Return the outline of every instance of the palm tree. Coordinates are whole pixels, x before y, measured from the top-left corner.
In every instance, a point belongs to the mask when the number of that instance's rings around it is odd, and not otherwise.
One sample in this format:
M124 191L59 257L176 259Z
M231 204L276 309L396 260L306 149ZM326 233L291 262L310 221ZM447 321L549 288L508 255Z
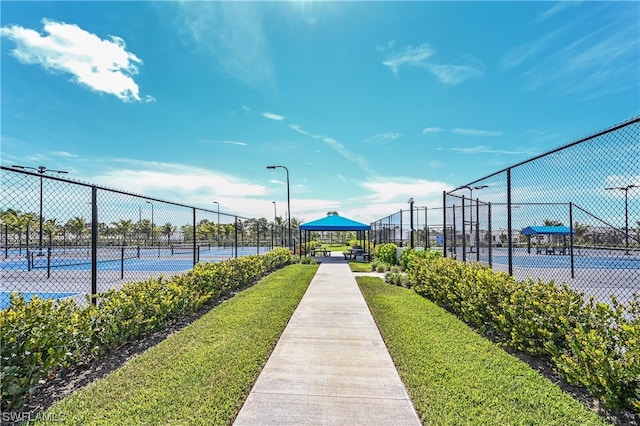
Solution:
M161 231L163 234L167 236L167 244L169 247L170 243L170 239L172 234L176 231L176 227L170 223L166 223L161 227Z
M207 219L202 219L199 223L196 228L197 238L200 240L206 239L209 243L215 236L217 231L216 224L212 222Z
M36 217L33 213L22 213L18 210L9 209L2 214L2 221L7 227L7 229L17 234L18 240L19 253L21 254L22 250L22 241L21 237L23 232L26 233L30 225L37 222Z
M146 235L145 244L147 244L149 239L150 239L152 230L152 226L151 221L147 219L143 219L135 224L134 226L133 224L133 228L138 234L139 235L144 234Z
M328 211L327 214L327 216L338 215L338 212L336 211Z
M186 224L181 226L181 230L183 235L183 242L193 241L193 229L194 231L193 225Z
M269 227L268 226L268 220L263 217L257 220L257 226L258 232L261 237L265 242L266 240L266 236L268 232Z
M232 224L225 224L223 230L223 232L225 236L225 241L228 241L232 232L234 232L235 228L236 227Z
M585 241L583 241L587 232L589 229L589 225L583 224L580 223L576 221L573 229L575 233L576 237L576 241L579 243Z
M87 223L85 219L81 217L74 217L65 224L65 228L67 229L76 236L76 246L79 245L79 241L82 234L86 232L87 227Z
M52 247L52 243L53 235L58 231L60 226L56 223L56 219L54 218L52 219L47 219L43 224L43 232L48 236L49 240L49 247Z
M126 236L130 233L133 226L133 224L132 220L121 220L117 222L112 222L112 223L115 227L115 229L116 233L122 235L123 238L122 243L123 246L126 246Z

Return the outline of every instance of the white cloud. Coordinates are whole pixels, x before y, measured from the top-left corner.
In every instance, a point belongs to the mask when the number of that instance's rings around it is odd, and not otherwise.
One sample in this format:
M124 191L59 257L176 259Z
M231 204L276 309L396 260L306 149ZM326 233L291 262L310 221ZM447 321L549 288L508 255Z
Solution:
M493 149L489 147L485 146L475 146L477 147L461 148L451 148L452 151L455 151L468 154L484 153L499 154L519 155L526 154L532 154L528 151L514 151Z
M303 130L301 126L297 124L290 124L289 127L299 133L308 136L313 136L307 132L304 130Z
M422 130L422 134L429 134L441 132L443 131L443 129L438 127L427 127L429 128L425 128Z
M451 132L459 135L470 136L501 136L504 132L498 131L474 129L454 128Z
M564 10L570 7L573 7L581 3L578 1L561 1L554 4L549 8L537 14L534 21L539 22L544 21L554 16ZM541 4L546 4L545 2Z
M428 70L442 83L452 85L458 84L470 78L482 75L482 64L475 58L468 56L458 64L436 64L429 60L435 54L435 50L428 43L422 43L417 47L409 46L398 52L391 52L382 63L391 69L394 75L398 76L400 68L406 66L422 68ZM391 50L394 45L390 45Z
M268 41L264 33L261 8L250 2L206 2L184 1L178 3L182 22L180 30L186 29L199 48L213 57L227 75L255 89L265 92L271 92L274 88L274 68Z
M246 146L247 144L247 143L239 141L235 141L223 140L224 141L220 141L220 143L227 144L243 146Z
M406 201L410 196L421 202L428 199L441 199L443 191L452 189L452 187L446 183L421 179L417 179L413 180L400 177L391 177L387 178L378 178L378 180L370 180L362 183L361 186L374 193L366 197L368 202L377 203L387 203L395 200L399 202Z
M500 62L501 69L519 71L524 79L526 89L530 91L545 89L561 94L583 94L589 99L638 89L637 71L640 66L640 40L638 36L640 24L637 18L637 3L611 3L603 2L589 8L590 13L580 13L569 21L563 20L559 26L548 34L518 46L511 50ZM563 1L563 6L557 5L548 10L545 16L549 17L566 7Z
M387 56L387 57L383 62L384 65L389 67L396 76L398 75L399 68L404 65L417 66L423 66L426 60L435 53L434 49L427 43L423 43L416 47L409 46L399 53L393 53Z
M281 115L269 112L263 112L260 114L269 119L277 121L281 121L285 119L286 117Z
M68 152L62 151L56 151L49 154L60 157L72 158L76 158L80 157L76 154L73 154Z
M372 142L379 143L387 143L397 139L401 136L401 134L394 132L388 131L383 133L379 133L375 135L370 139Z
M164 193L168 199L192 199L200 194L205 194L209 197L217 196L240 197L262 196L268 193L266 186L253 184L242 179L206 169L179 164L149 162L126 159L120 159L113 164L110 170L102 174L90 177L90 181L110 187L125 188L130 192L140 193L159 196Z
M458 84L470 78L482 75L482 72L480 68L464 65L442 64L429 64L426 68L430 71L443 83L453 85Z
M361 170L362 170L369 174L376 174L369 167L365 157L359 155L350 151L340 142L332 138L310 133L303 129L300 125L294 124L290 124L289 127L299 133L317 140L321 140L323 142L346 159L359 166Z
M72 74L74 81L95 91L113 95L126 102L137 101L153 101L153 97L147 96L141 97L138 86L132 77L138 73L138 67L143 62L134 54L127 51L124 40L115 36L109 36L110 40L100 38L96 35L86 31L76 25L52 21L44 19L42 24L46 35L42 35L36 31L15 25L0 28L0 35L8 38L16 42L16 48L11 53L20 63L42 66L49 71Z

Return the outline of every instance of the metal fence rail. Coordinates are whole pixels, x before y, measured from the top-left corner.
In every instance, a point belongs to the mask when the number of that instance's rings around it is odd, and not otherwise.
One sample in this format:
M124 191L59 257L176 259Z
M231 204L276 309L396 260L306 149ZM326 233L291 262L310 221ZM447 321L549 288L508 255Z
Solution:
M176 275L190 269L199 261L215 262L239 256L263 253L275 247L289 247L287 227L261 218L247 218L74 181L56 176L2 167L0 173L0 217L1 277L0 310L8 306L9 292L21 292L27 300L35 294L46 298L73 297L81 303L87 294L96 294L130 281L140 281L151 277Z
M531 278L566 282L574 287L603 301L608 301L611 294L622 301L629 300L633 292L640 292L640 116L626 122L459 187L443 194L440 234L444 255L468 262L480 262L521 279ZM399 227L401 235L407 235L406 222L395 214L371 224L381 229ZM407 237L389 238L389 233L380 232L380 241L406 244Z

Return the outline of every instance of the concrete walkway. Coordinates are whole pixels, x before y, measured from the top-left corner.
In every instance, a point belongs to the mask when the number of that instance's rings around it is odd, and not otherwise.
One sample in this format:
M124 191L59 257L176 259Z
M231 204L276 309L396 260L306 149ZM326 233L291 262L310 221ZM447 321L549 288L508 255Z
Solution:
M419 420L349 267L341 255L323 259L318 271L284 331L234 423L239 425L420 425Z

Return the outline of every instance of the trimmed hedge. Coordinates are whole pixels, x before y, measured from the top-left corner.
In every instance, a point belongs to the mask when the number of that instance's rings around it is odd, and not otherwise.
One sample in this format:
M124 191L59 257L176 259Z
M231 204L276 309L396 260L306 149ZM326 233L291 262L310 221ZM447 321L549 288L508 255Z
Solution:
M410 278L410 284L416 292L446 308L464 321L503 340L506 345L552 360L570 383L583 385L595 396L599 397L605 407L615 409L628 409L640 414L640 302L636 293L627 307L613 299L611 305L595 302L593 298L587 301L582 293L564 284L530 280L518 281L506 273L496 272L480 264L466 264L450 258L413 256L407 267Z
M273 250L263 255L246 256L218 263L199 263L186 274L166 279L162 277L123 285L121 289L108 291L98 295L99 304L82 307L70 300L62 301L45 300L35 297L27 304L20 294L11 294L11 306L0 312L0 336L2 364L0 375L2 393L1 406L2 410L19 407L36 390L36 386L54 377L59 369L95 359L109 350L160 328L176 318L194 313L210 300L255 282L266 273L291 263L293 256L289 250L282 248Z
M393 243L385 243L377 245L374 249L374 257L381 262L386 264L393 265L397 265L398 261L396 255L397 245Z

